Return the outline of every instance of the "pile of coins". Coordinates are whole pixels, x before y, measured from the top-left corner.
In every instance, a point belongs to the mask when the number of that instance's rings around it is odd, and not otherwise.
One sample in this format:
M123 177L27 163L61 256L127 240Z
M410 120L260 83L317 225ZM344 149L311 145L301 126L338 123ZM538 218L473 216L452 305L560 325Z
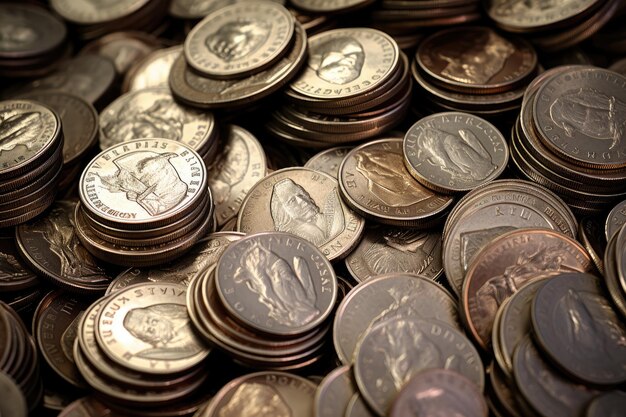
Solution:
M526 86L534 77L537 71L538 63L535 50L526 40L508 35L502 35L488 27L463 27L438 31L422 41L416 51L411 67L411 72L414 80L422 88L415 90L417 105L414 110L418 114L428 115L434 111L444 111L453 110L470 112L475 115L488 118L505 118L518 111Z
M324 352L330 327L329 317L335 306L338 290L337 280L333 268L323 255L312 243L291 234L278 232L269 232L249 235L229 244L217 262L215 268L208 268L196 276L189 286L187 304L190 317L199 332L209 343L218 347L240 362L255 368L285 370L301 368L316 362Z
M3 123L2 135L3 139L0 166L0 227L9 227L28 221L45 211L53 202L57 192L57 185L63 164L63 147L64 139L58 115L46 106L30 100L9 100L0 102L0 119ZM21 135L26 130L28 135Z
M81 204L77 206L75 216L76 232L81 242L88 251L97 258L116 265L135 266L148 266L171 261L189 249L214 226L214 204L208 184L206 167L200 156L187 144L167 139L137 139L112 146L98 155L87 165L81 177L80 198Z
M576 212L585 215L600 214L606 207L626 197L626 154L621 139L624 122L620 114L626 107L626 77L610 71L594 67L562 66L547 71L535 79L525 92L521 112L512 132L511 158L514 166L519 174L550 189L560 196Z

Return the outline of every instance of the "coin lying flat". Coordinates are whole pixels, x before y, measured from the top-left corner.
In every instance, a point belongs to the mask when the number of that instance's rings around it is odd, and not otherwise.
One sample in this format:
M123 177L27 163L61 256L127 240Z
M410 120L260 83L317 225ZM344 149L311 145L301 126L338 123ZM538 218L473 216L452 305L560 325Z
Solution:
M123 75L138 61L142 60L146 56L158 48L162 47L162 43L157 37L144 33L136 31L122 31L109 34L91 42L83 47L80 53L91 53L100 55L109 58L114 64L118 74Z
M327 173L335 178L338 178L339 168L341 162L345 156L353 147L335 147L323 151L313 156L305 163L304 167Z
M3 273L0 278L0 294L8 292L18 291L36 287L39 282L36 274L28 269L28 268L19 256L14 236L15 236L14 229L6 229L6 232L0 232L0 256L6 260L6 265L3 269Z

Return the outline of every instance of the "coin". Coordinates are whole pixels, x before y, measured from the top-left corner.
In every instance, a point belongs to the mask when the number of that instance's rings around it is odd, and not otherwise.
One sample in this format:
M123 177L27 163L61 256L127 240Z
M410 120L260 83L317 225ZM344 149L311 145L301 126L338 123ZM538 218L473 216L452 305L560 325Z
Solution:
M348 146L343 147L335 147L320 152L312 157L305 163L304 167L323 172L332 176L338 178L340 164L343 159L352 148Z
M0 270L0 299L7 292L19 291L31 288L39 284L38 276L28 269L25 264L21 259L18 253L15 242L15 234L13 229L7 229L6 232L0 232L0 257L3 261Z
M288 233L276 232L266 232L248 236L230 244L218 261L215 274L215 280L219 296L229 313L246 326L264 333L280 336L292 336L304 333L318 326L326 320L333 309L337 294L337 283L333 269L322 253L311 243L304 239ZM278 278L281 282L279 288L274 283ZM274 288L271 293L267 293L267 288Z
M475 384L463 375L451 370L441 369L431 369L416 374L410 380L400 391L394 400L389 417L401 417L417 413L417 415L457 415L467 417L486 417L489 410L480 390Z
M197 365L205 358L209 351L196 336L189 322L185 301L186 287L179 284L167 283L149 283L134 285L115 293L104 303L96 321L96 337L99 345L109 358L127 368L150 374L176 373L189 369Z
M501 0L490 0L485 7L490 18L500 25L513 31L536 30L561 23L591 8L601 2L598 0L584 0L579 2L558 4L552 4L546 7L540 7L534 4L511 3Z
M158 87L167 87L171 68L174 62L181 54L183 50L182 44L168 48L161 49L151 52L138 62L135 63L127 72L124 78L122 89L123 92L141 90L145 88Z
M618 416L623 411L626 406L626 394L620 391L610 391L596 397L592 400L587 408L586 413L586 417L614 416Z
M604 268L603 259L607 244L605 234L602 226L597 218L590 217L586 217L580 220L578 232L579 239L589 254L599 272L604 275Z
M0 415L12 417L26 417L28 414L28 410L23 393L10 376L0 371L0 391L3 399L0 403Z
M355 246L361 235L364 225L364 220L346 205L340 197L337 180L327 174L309 169L294 167L273 172L257 182L249 191L241 206L238 217L237 230L246 233L253 233L272 230L293 234L309 241L319 248L329 260L341 259Z
M87 0L74 1L66 0L53 0L50 5L55 11L65 19L73 23L84 24L91 24L100 23L121 18L130 14L143 7L149 0L125 0L121 2L107 3L101 5L101 7L96 8Z
M342 366L332 371L321 381L316 389L314 407L314 417L328 417L343 416L350 400L357 390L353 375L351 366Z
M266 1L252 3L248 2L236 3L215 10L198 23L186 37L184 45L184 53L187 64L199 72L213 78L224 79L241 78L259 72L272 66L286 53L291 42L294 31L294 18L285 7L275 2Z
M563 273L547 282L537 293L531 307L532 325L539 345L555 364L578 380L599 385L613 385L621 383L626 379L626 369L623 365L626 359L626 347L623 342L626 338L626 328L607 299L599 278L589 274L575 273Z
M352 397L349 402L345 412L344 417L372 417L375 415L368 406L361 395L357 391Z
M90 396L77 399L65 407L62 412L58 414L58 417L116 417L108 407L94 397Z
M618 232L622 226L622 225L626 223L626 199L613 207L609 213L606 220L605 225L605 230L606 242L610 241L614 234Z
M91 53L101 55L110 59L114 64L118 74L125 74L137 61L141 60L153 51L162 46L161 42L155 37L142 32L134 31L128 31L126 32L117 32L106 35L84 46L81 50L80 54L87 54Z
M403 145L404 162L408 171L415 179L428 188L445 193L470 190L497 178L504 170L508 161L508 147L503 136L495 126L485 120L465 113L455 112L433 114L422 119L410 127L404 138Z
M297 8L313 14L320 14L343 13L355 11L366 7L375 2L372 0L317 0L313 1L299 0L294 0L290 2Z

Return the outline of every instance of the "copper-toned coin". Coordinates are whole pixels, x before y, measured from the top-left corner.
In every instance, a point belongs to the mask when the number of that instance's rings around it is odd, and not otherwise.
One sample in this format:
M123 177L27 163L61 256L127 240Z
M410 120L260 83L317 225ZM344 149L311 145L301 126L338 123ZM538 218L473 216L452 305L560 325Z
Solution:
M511 37L505 37L486 27L465 27L445 30L438 32L421 42L416 54L416 61L423 73L435 83L452 90L481 93L499 92L512 89L524 82L534 72L537 65L537 56L532 46L522 39Z
M290 88L300 95L324 100L352 97L365 93L381 84L394 73L398 66L399 60L399 50L395 41L385 33L371 28L345 28L323 32L312 37L309 41L310 48L307 66L299 76L290 84Z
M360 391L367 403L381 416L389 415L394 400L402 387L406 385L414 375L421 371L432 368L453 369L470 379L482 391L484 384L484 369L479 355L469 340L459 331L449 325L435 320L427 321L404 317L396 317L381 322L371 328L362 338L357 351L354 369L356 381Z
M379 275L394 273L410 273L419 275L436 280L443 272L441 246L441 233L436 230L427 231L403 228L396 228L385 226L369 225L359 244L345 259L346 266L354 279L361 282Z
M187 35L184 46L184 53L187 64L199 72L212 78L223 79L241 78L261 71L273 65L287 52L293 36L295 19L285 7L275 2L265 1L263 2L240 2L220 8L209 14Z
M486 349L491 341L491 333L496 313L502 303L526 283L547 272L555 271L572 272L590 272L595 268L585 249L575 240L558 232L545 229L519 229L501 235L487 243L475 256L466 273L462 288L461 301L464 311L463 317L472 336L479 346Z
M626 327L617 315L609 301L605 297L605 292L600 279L590 274L564 273L547 282L537 293L534 299L531 312L533 330L539 345L555 364L578 380L599 385L615 385L626 381Z
M115 32L102 37L84 46L80 52L81 54L90 53L97 54L109 58L114 64L118 74L125 74L134 64L142 59L156 49L162 47L161 42L155 37L143 32L126 31L128 32Z
M290 233L305 239L317 246L329 260L341 259L357 244L364 226L364 220L344 203L339 194L339 188L336 179L324 173L305 168L288 168L271 173L259 181L251 188L242 204L238 217L238 230L245 233L252 233L272 230Z
M131 67L125 76L122 89L125 92L139 90L152 87L167 87L171 68L174 62L182 53L183 49L182 45L178 45L169 48L157 50L151 53Z
M2 401L0 401L0 416L17 417L27 417L28 413L28 409L25 398L20 388L11 377L0 370L0 391L2 394Z
M180 105L175 102L168 87L155 87L132 92L122 95L100 113L100 148L104 150L110 147L133 139L154 138L170 139L184 143L198 152L206 148L209 140L214 137L216 126L212 113L202 112Z
M335 178L338 178L339 171L339 167L343 159L352 148L353 147L334 147L320 152L312 157L305 163L304 167L329 174Z
M281 336L292 336L304 333L321 325L330 314L334 306L337 294L337 284L333 268L323 254L309 241L288 233L268 232L248 236L230 244L218 262L216 272L216 284L219 296L228 312L248 327L264 333Z
M99 293L103 292L109 284L111 279L107 272L85 248L78 239L76 232L74 219L75 201L57 201L45 217L21 225L16 228L16 237L19 250L24 260L44 277L71 291Z
M98 344L109 358L127 368L150 374L174 373L189 369L197 365L205 358L209 351L195 334L191 325L185 304L186 288L179 284L157 283L136 284L112 295L104 304L97 318L95 331Z
M404 417L412 414L428 416L435 415L451 415L467 417L487 417L489 411L481 391L474 383L461 374L452 370L440 369L431 369L419 373L412 377L408 383L403 387L394 400L389 417Z
M381 223L399 226L415 226L426 225L443 212L452 204L454 198L435 193L419 184L409 173L404 166L402 152L402 139L380 139L362 145L354 149L344 158L339 171L339 183L342 196L350 206L365 217Z
M505 138L495 126L485 120L467 113L448 112L430 115L418 121L409 129L404 138L403 145L404 163L409 172L418 181L427 187L445 193L460 191L469 191L498 177L506 167L509 153Z
M460 324L456 302L448 292L440 285L429 279L405 273L406 274L391 274L371 279L356 286L342 301L335 314L333 329L333 339L336 353L343 364L353 364L360 339L364 336L376 325L390 318L397 318L433 320L445 323L460 330Z
M613 207L609 213L606 220L605 225L605 230L606 242L610 241L614 234L618 232L625 223L626 225L626 199Z
M36 286L39 282L36 274L29 270L21 259L18 253L15 242L15 234L13 229L6 229L0 233L0 294L27 289Z
M358 391L354 379L351 366L344 365L330 372L319 384L316 390L314 406L314 417L328 417L343 416L347 408L349 402L353 395Z
M88 0L80 0L76 1L70 0L53 0L50 5L55 11L65 19L73 23L82 24L96 24L122 18L144 7L148 0L125 0L118 2L106 3L95 5Z
M254 184L265 177L267 170L266 158L263 148L255 136L246 130L236 125L229 125L228 130L228 136L219 155L217 156L213 165L209 167L209 184L214 199L217 222L217 227L221 227L230 219L237 216L242 203Z

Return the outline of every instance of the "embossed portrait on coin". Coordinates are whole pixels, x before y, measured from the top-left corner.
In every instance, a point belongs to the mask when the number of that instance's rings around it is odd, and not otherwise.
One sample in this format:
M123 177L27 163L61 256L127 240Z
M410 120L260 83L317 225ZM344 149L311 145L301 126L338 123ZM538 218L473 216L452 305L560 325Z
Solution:
M515 51L515 47L511 43L494 32L490 30L484 37L475 38L459 39L457 44L453 49L448 46L437 53L439 57L448 63L446 67L442 70L441 74L451 79L462 83L471 84L485 84L495 75L503 69L506 61Z
M13 150L16 146L21 145L25 146L28 150L32 149L35 140L39 137L43 130L43 120L40 112L29 112L19 113L10 110L0 112L0 152Z
M263 45L268 40L272 25L270 22L255 20L242 19L234 21L228 22L219 27L216 31L206 37L205 44L209 51L224 61L229 62L243 58L253 53Z
M229 200L232 188L243 180L248 170L250 159L250 154L247 146L245 142L242 138L235 134L228 142L219 156L215 165L211 167L209 177L209 185L213 194L214 200L216 205L222 204Z
M345 220L340 198L335 188L327 196L321 209L305 189L291 179L287 178L276 183L273 187L270 202L270 210L275 230L294 234L308 240L318 246L322 245L333 239L343 231L345 226Z
M123 320L123 327L134 337L151 346L134 354L136 356L147 359L166 360L178 360L193 356L201 352L202 348L196 343L194 334L189 322L187 310L184 305L164 303L141 308L135 308L128 311Z
M368 186L368 190L385 204L392 207L404 206L415 204L434 196L434 194L422 186L409 175L404 168L404 163L401 155L383 150L372 149L370 150L364 149L356 154L356 170L367 179Z
M219 410L218 417L294 417L289 407L285 401L274 387L268 385L251 382L245 382L238 387L226 405Z
M462 265L464 272L468 269L470 264L474 257L474 255L488 243L497 237L509 231L515 230L517 227L509 226L499 226L495 227L468 231L460 233L460 256Z
M234 275L235 283L243 284L251 291L257 295L257 300L267 307L269 317L281 325L291 327L297 327L305 325L321 314L316 306L317 296L306 260L298 256L293 256L291 260L285 259L258 243L254 243L241 256L240 264Z
M308 63L309 67L314 70L319 78L333 84L342 85L354 81L360 76L365 59L365 52L363 47L355 38L345 36L336 38L330 39L311 50Z
M184 109L175 103L172 97L163 97L154 101L149 108L143 109L131 100L117 112L116 116L107 122L102 129L107 138L112 138L107 142L117 143L139 138L162 138L180 141L183 135L183 129L184 125L200 118L196 112Z
M613 149L616 145L620 144L626 128L626 104L613 96L609 96L592 88L581 88L578 90L559 95L551 105L549 111L551 120L564 131L568 137L573 137L575 132L579 132L591 138L612 141L609 149Z
M435 249L439 246L439 237L433 234L412 229L390 229L383 231L381 236L366 249L363 254L363 258L371 271L376 275L397 272L409 272L419 274L426 270L433 261Z
M442 170L449 174L456 180L468 180L479 181L486 178L498 168L493 164L491 156L472 131L465 129L460 129L455 133L450 133L434 128L426 127L420 133L417 139L417 158L420 163L426 161L432 165L437 166Z
M174 208L185 198L188 188L187 184L181 180L175 167L171 164L170 159L178 156L177 154L168 152L159 154L151 151L135 151L112 160L118 169L116 173L110 176L100 176L102 185L112 193L121 192L125 193L128 200L135 202L153 216L164 213Z

